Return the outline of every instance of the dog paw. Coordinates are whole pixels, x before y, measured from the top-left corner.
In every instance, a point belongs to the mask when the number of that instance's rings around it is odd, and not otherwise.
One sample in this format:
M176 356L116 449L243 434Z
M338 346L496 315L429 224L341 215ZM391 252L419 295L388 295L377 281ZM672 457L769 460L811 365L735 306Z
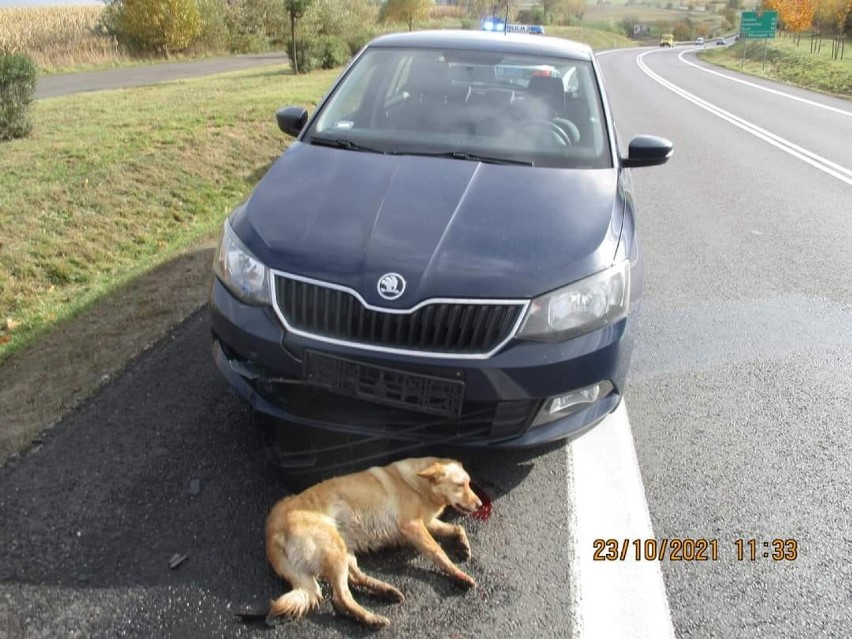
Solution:
M455 549L455 553L457 557L460 561L466 561L470 559L472 555L470 545L466 539L460 539L456 541Z
M396 588L392 588L387 590L382 593L385 597L388 600L395 603L402 603L405 599L404 594Z
M367 626L372 629L380 629L386 627L390 625L390 620L386 617L379 615L373 614L369 614L363 619L363 623Z
M470 589L476 587L476 581L472 577L462 572L453 575L453 580L456 584L464 589Z

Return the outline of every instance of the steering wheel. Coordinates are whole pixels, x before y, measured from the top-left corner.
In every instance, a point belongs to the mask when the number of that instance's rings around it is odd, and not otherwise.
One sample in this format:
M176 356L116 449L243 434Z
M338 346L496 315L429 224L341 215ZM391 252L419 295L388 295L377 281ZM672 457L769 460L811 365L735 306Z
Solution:
M532 129L536 129L541 132L547 131L559 146L572 146L571 140L566 132L556 124L548 120L540 119L535 119L524 122L524 126Z

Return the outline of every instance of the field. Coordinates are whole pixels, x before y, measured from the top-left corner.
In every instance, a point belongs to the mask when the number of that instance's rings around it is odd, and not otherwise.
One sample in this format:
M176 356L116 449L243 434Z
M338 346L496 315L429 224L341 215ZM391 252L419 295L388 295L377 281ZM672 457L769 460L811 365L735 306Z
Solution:
M103 8L98 6L67 6L63 7L0 7L0 52L23 52L31 56L42 69L54 69L81 65L96 66L125 57L113 38L97 33L97 26Z
M621 33L581 27L567 26L548 26L545 33L549 36L560 37L589 44L595 50L636 46L635 42L629 39Z
M782 37L768 40L765 69L763 68L764 48L764 40L749 40L745 63L743 67L743 48L745 41L741 40L734 46L719 50L711 50L701 54L704 59L718 65L760 76L783 81L791 84L847 97L852 97L852 43L847 42L844 60L831 60L831 42L827 39L823 40L822 47L818 53L811 53L809 36L803 36L799 45L790 37Z
M623 33L621 25L625 19L648 25L652 29L652 33L657 35L665 29L670 31L673 24L688 20L694 24L707 24L709 34L714 34L719 31L724 20L722 16L712 12L698 11L688 11L686 7L669 9L660 4L643 6L618 4L600 5L588 5L583 18L583 24L592 27L616 31Z

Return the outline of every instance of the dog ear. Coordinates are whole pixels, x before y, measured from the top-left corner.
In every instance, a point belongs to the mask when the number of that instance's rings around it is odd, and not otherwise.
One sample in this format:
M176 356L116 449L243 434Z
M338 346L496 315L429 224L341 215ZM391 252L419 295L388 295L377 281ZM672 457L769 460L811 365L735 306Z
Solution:
M436 462L418 473L418 476L427 479L433 483L437 483L445 479L447 474L445 468L440 462Z

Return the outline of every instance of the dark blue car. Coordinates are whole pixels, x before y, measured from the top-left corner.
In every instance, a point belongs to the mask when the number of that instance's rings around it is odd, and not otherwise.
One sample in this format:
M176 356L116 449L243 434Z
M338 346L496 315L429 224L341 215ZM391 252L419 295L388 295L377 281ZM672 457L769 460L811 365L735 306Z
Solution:
M630 314L642 290L642 270L629 168L663 164L673 151L670 142L649 136L634 137L622 158L594 55L586 45L540 36L454 31L393 34L373 40L348 67L310 119L304 108L288 107L277 112L279 128L297 138L225 223L210 300L215 361L224 377L260 412L312 427L405 440L526 448L580 433L613 412L623 395L630 350Z

